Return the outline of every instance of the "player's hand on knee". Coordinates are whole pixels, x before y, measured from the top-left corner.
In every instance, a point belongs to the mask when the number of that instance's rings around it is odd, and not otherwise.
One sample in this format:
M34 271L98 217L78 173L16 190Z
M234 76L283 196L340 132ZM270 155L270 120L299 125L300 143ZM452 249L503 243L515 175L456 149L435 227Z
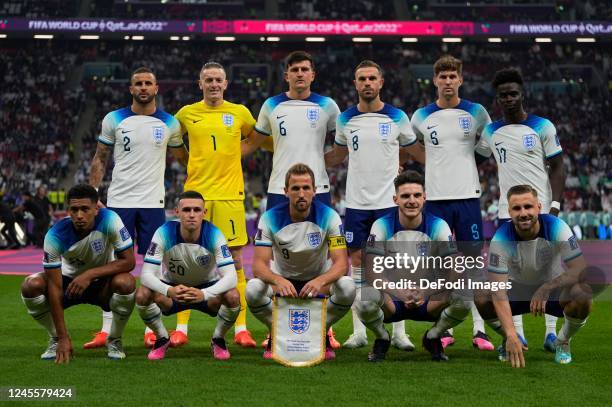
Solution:
M298 293L292 283L286 279L280 276L277 276L273 287L274 291L281 296L288 297L297 297Z
M516 334L508 336L506 343L506 352L508 357L511 362L511 366L516 368L520 368L525 367L525 363L523 351L523 345Z
M543 315L545 314L546 304L548 300L550 293L550 289L546 285L542 285L534 294L530 303L530 311L534 316Z
M58 338L58 344L56 350L56 354L55 363L60 364L65 363L69 363L71 358L73 357L73 350L70 337Z
M81 274L73 279L67 288L66 292L69 298L79 298L91 283L91 279L85 274Z
M305 284L299 294L300 298L310 298L315 297L320 294L323 287L323 284L318 277L312 280L311 280Z

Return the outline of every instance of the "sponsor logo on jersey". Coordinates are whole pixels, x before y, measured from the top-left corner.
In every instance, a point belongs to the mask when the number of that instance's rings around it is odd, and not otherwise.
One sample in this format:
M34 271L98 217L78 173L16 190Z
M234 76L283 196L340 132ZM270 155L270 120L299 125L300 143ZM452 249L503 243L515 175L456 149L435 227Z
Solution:
M201 255L196 258L196 261L199 265L204 267L205 266L210 262L210 256L208 255Z
M157 248L157 244L153 242L151 242L149 247L147 251L147 255L152 256L154 256L156 252Z
M102 254L102 253L104 249L104 245L101 239L94 239L90 244L91 247L94 252L99 255Z
M294 309L290 308L288 318L289 316L289 327L291 331L297 334L301 334L305 333L308 329L310 325L310 309Z
M313 247L317 247L321 244L322 238L321 233L319 232L315 232L311 233L308 233L307 236L309 244Z
M465 132L463 133L468 133L471 131L472 127L472 121L470 116L461 116L463 117L459 117L459 127Z
M349 243L351 243L353 240L353 232L347 231L345 233L346 237L346 241Z
M222 115L222 120L224 125L228 127L232 126L234 123L234 116L231 114L230 114L227 113Z
M310 108L307 108L307 119L312 123L318 122L320 114L319 109L318 107L314 107Z
M496 253L491 253L489 259L489 265L495 267L499 267L499 264L500 260L499 255L495 254Z
M388 137L391 133L391 124L389 123L379 123L379 132L380 136L384 138Z
M126 227L123 227L120 231L120 236L123 241L125 241L129 240L131 236L130 235Z
M152 135L155 142L155 143L160 144L162 143L164 136L164 128L160 126L156 126L152 128Z
M533 150L535 148L536 144L536 135L534 134L525 134L527 135L523 135L523 144L525 148L529 151Z
M231 258L231 251L230 251L228 246L226 245L222 245L221 247L221 251L224 258Z

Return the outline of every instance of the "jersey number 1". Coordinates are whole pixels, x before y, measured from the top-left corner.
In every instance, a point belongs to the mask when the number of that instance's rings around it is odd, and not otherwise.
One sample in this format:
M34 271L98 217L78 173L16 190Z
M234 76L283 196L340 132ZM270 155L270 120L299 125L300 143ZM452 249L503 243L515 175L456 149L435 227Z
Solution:
M213 144L213 148L215 152L216 150L216 139L214 135L211 135L212 140Z

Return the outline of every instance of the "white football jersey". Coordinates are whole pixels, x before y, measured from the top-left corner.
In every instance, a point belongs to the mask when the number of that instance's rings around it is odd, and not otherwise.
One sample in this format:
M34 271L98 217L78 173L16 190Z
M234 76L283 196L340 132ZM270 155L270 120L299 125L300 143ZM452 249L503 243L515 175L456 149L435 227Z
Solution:
M426 154L425 179L427 200L445 200L478 198L482 194L474 156L474 148L476 144L476 136L481 134L484 128L491 120L488 114L482 105L465 100L461 100L459 104L453 108L440 109L435 102L417 110L412 117L412 126L417 137L424 142Z
M134 113L129 106L109 113L103 119L101 133L97 141L114 148L114 165L111 182L108 191L107 206L119 208L163 208L165 198L164 177L167 147L179 147L183 145L179 122L171 115L159 109L152 115L139 115Z
M169 221L156 230L144 259L142 280L144 285L167 296L167 289L171 286L181 284L192 287L200 286L210 282L219 282L205 289L207 296L217 296L236 286L236 273L233 259L225 238L220 230L207 220L202 222L199 243L187 243L181 238L179 221ZM226 281L222 281L227 274Z
M417 140L410 123L408 116L401 110L385 103L384 108L377 112L363 113L354 106L343 112L338 118L336 129L335 144L348 147L349 155L348 170L346 188L346 207L354 209L372 210L386 208L394 206L393 197L395 191L393 183L399 167L399 148L414 144Z
M488 267L489 272L501 274L509 274L509 279L518 283L529 285L539 285L554 278L563 273L562 261L567 262L582 254L575 236L568 225L563 220L551 215L544 214L539 215L540 231L537 238L527 241L522 241L516 233L514 225L510 220L503 223L492 238L489 250Z
M519 124L508 124L501 120L491 123L485 127L480 140L476 148L476 152L488 158L492 152L497 163L500 189L499 210L498 218L510 218L506 194L511 187L517 185L531 185L538 192L538 198L542 205L542 213L549 213L552 196L552 192L546 167L546 160L563 152L554 126L549 120L530 114L527 119Z
M273 165L267 193L284 194L285 176L288 169L296 163L304 163L314 171L317 193L326 193L330 191L329 179L325 168L324 155L325 140L327 132L335 130L337 116L340 112L336 103L330 98L313 93L305 100L290 99L284 92L276 96L267 99L264 103L259 114L255 128L259 133L273 137L274 148Z
M254 245L272 247L274 259L272 263L272 271L281 276L302 281L308 281L327 271L331 265L327 259L329 250L346 250L346 244L343 234L340 216L331 208L317 201L313 201L308 218L301 222L293 222L290 217L289 210L289 202L279 205L265 212L260 219Z
M79 238L69 217L63 219L57 223L47 232L44 242L44 249L43 268L48 269L60 268L63 275L73 278L92 268L99 267L107 264L115 259L114 253L118 253L128 249L133 246L131 236L118 215L110 209L101 208L95 218L94 226L87 236Z

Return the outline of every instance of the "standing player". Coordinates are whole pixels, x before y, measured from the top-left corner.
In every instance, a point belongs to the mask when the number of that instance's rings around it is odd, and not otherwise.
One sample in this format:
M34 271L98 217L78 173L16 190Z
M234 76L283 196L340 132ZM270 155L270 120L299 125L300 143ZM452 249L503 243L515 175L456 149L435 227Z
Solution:
M189 141L190 157L184 189L198 192L206 198L206 219L220 229L226 237L234 260L238 278L237 288L241 297L241 311L236 322L234 343L246 347L255 347L256 344L246 326L246 306L245 293L246 281L241 261L242 248L248 241L244 203L244 182L241 164L241 138L249 136L253 132L255 120L245 106L224 101L224 93L228 85L225 69L218 62L208 62L202 67L199 77L199 86L203 93L203 100L181 108L175 117L180 121L182 133L187 135ZM186 327L189 313L184 322Z
M499 357L502 361L510 360L513 367L524 367L525 363L520 339L515 331L512 316L531 312L534 316L548 314L564 318L564 323L553 345L556 363L567 364L572 361L570 340L586 322L592 303L592 289L581 281L581 274L586 268L586 262L579 247L575 236L567 224L555 216L540 213L541 208L536 189L528 185L517 185L510 188L507 193L509 212L512 221L503 223L493 237L489 251L489 279L496 283L512 284L507 290L491 291L490 295L478 296L477 303L479 310L490 326L503 335L504 340Z
M337 116L340 112L338 106L331 98L320 95L311 91L311 85L315 78L315 64L311 55L303 51L294 51L287 56L284 77L289 87L288 91L267 99L261 108L255 128L256 134L243 142L242 149L243 156L249 154L271 137L273 142L273 164L268 187L266 209L270 209L279 204L286 203L284 178L289 168L296 163L304 163L312 169L317 181L315 198L331 207L330 185L324 159L324 151L326 135L335 130ZM330 330L332 345L336 348L341 347Z
M48 347L40 359L53 359L58 363L68 363L72 357L72 346L64 318L64 310L74 305L86 303L99 306L104 310L112 313L112 323L106 343L109 359L125 359L121 338L134 306L135 280L130 273L135 264L132 239L118 215L107 208L97 209L98 195L91 185L80 184L71 188L67 195L69 217L55 224L45 235L44 246L43 273L37 273L26 278L21 289L22 298L30 315L47 330L50 338Z
M401 155L406 158L409 152L419 161L424 162L422 147L417 140L411 128L408 116L402 111L381 101L380 94L384 81L382 69L377 63L365 59L356 67L354 84L359 95L359 103L343 112L338 119L334 148L325 155L326 166L336 166L349 156L346 193L345 232L351 260L353 278L359 288L362 282L361 249L367 238L373 222L386 214L395 212L393 180L397 174ZM406 335L403 321L394 324L392 345L405 350L413 350L414 346ZM353 314L354 332L345 345L354 348L367 345L367 338L365 328Z
M427 164L425 170L425 180L428 197L425 211L445 220L454 233L460 249L465 255L475 257L480 254L482 235L482 222L479 199L481 194L479 179L473 150L476 143L476 136L481 134L485 126L492 121L482 105L459 98L459 88L463 82L461 61L449 55L440 58L434 64L434 75L433 82L437 89L438 98L435 102L417 110L412 117L412 126L417 136L425 145ZM493 350L494 347L486 335L483 321L473 305L472 310L474 323L473 330L473 345L481 350ZM445 347L455 342L450 332L444 334L442 340Z
M139 254L144 255L148 247L155 230L165 222L164 204L165 200L164 175L166 162L166 153L168 146L173 155L183 166L187 166L188 154L181 137L179 122L169 114L157 108L155 99L158 92L158 87L155 74L149 69L143 67L137 69L132 73L130 91L132 98L131 106L111 112L104 117L96 151L92 161L89 184L98 189L103 179L110 156L112 151L114 164L111 182L108 191L107 206L119 215L131 236L135 236ZM84 348L96 348L103 345L110 328L110 313L106 312L103 316L103 326L101 331L96 334L93 340L85 344Z
M337 117L340 112L338 106L331 98L320 95L311 91L311 85L315 78L315 68L312 56L304 51L295 51L287 56L284 77L289 86L288 91L269 98L264 102L255 125L256 135L243 143L243 155L249 154L271 136L274 146L273 165L267 192L267 209L288 201L284 191L284 177L289 168L296 163L302 162L311 167L317 180L316 191L316 199L331 207L331 201L329 179L325 169L324 150L326 134L335 130Z
M240 311L240 297L236 288L237 277L231 253L222 232L210 222L203 220L206 212L204 198L196 191L186 191L180 195L176 213L180 221L169 221L157 230L145 257L142 276L142 284L138 289L136 296L137 307L144 322L156 335L156 343L148 355L149 360L163 359L170 342L168 333L163 324L160 314L169 315L188 309L195 309L218 318L211 342L211 350L215 359L226 360L231 357L224 340L225 335L234 323Z
M253 266L254 277L247 285L247 302L252 313L271 330L272 320L272 297L274 293L284 296L305 298L322 294L330 295L327 307L327 327L329 328L350 310L355 297L355 286L351 278L346 276L348 269L348 263L345 240L342 234L340 217L334 210L318 201L313 201L315 193L315 176L312 170L304 164L299 163L292 166L285 175L285 189L288 202L280 204L265 212L260 220L255 245L255 256ZM326 344L325 359L334 359L335 355L328 334ZM270 359L272 340L268 340L263 358ZM270 265L273 256L275 261Z
M369 329L375 333L376 337L373 349L368 356L368 361L375 362L384 360L390 345L389 335L384 326L384 322L403 321L407 319L419 321L430 321L436 323L423 335L423 345L431 354L434 361L448 361L440 336L444 331L461 323L470 312L470 302L465 301L449 292L430 295L424 289L406 290L392 290L391 293L398 299L394 299L384 290L379 290L364 282L360 295L355 303L360 317ZM423 177L415 171L406 171L394 179L395 192L393 199L397 206L393 211L376 220L372 226L368 240L368 251L376 253L378 244L394 246L399 250L413 257L425 255L429 258L437 258L445 261L445 257L456 253L456 246L452 238L451 230L445 221L433 215L423 213L423 207L426 200ZM435 281L432 270L422 266L420 270L410 270L412 282L420 281L421 277L430 281ZM390 280L398 283L401 277L395 277ZM454 278L451 273L443 278Z
M542 206L541 212L557 216L559 212L565 184L565 174L562 156L562 149L554 125L547 119L525 112L523 104L524 100L523 78L517 69L504 69L496 72L492 84L497 94L496 98L502 109L504 118L486 126L476 149L478 162L486 160L493 152L497 164L500 188L499 225L510 219L506 194L513 185L530 185L536 190ZM554 342L556 338L556 317L547 314L544 348L554 353ZM514 318L519 336L523 339L522 316L518 315Z

